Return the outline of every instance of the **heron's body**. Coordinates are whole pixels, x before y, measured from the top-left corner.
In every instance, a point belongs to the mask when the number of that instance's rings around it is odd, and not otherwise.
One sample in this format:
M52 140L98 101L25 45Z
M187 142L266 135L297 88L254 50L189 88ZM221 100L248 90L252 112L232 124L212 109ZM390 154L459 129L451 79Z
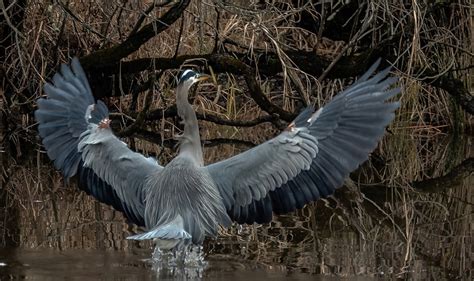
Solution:
M219 226L228 227L232 220L238 223L269 223L273 213L281 214L293 211L319 198L329 196L343 183L344 179L366 159L384 133L385 128L393 118L398 103L385 101L399 92L399 88L389 89L398 79L388 78L389 69L385 70L370 78L378 64L374 64L358 81L316 112L310 106L305 110L277 136L245 152L225 160L208 165L204 164L197 117L188 99L189 87L201 79L199 74L189 70L185 71L178 83L176 96L177 110L184 126L182 134L177 137L179 141L179 155L165 166L161 166L156 160L132 151L113 134L109 126L108 111L103 102L94 100L85 74L77 59L72 60L72 68L62 64L61 72L53 76L54 85L47 83L44 88L49 98L38 100L38 110L34 113L39 123L38 130L48 154L67 179L77 174L80 189L120 211L131 221L146 228L146 232L129 237L131 239L154 239L160 248L171 248L191 241L200 245L206 236L216 237Z
M206 236L216 237L219 225L229 226L231 222L226 212L221 196L208 172L193 159L185 156L179 155L161 170L151 176L147 180L148 187L145 191L145 224L148 229L156 228L176 220L179 215L182 219L183 225L183 229L191 235L193 244L201 244Z

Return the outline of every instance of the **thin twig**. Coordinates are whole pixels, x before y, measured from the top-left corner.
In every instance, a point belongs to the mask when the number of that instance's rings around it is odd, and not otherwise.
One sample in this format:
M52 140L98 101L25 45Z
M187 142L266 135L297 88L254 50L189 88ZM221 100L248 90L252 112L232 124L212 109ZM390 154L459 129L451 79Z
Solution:
M18 30L14 24L10 21L10 17L8 15L7 10L4 5L4 1L2 0L0 0L0 9L6 21L8 26L22 39L26 39L22 32Z
M81 63L86 70L89 66L105 65L118 62L123 58L138 50L146 42L168 28L173 23L182 16L182 14L189 4L191 0L180 0L167 11L163 16L144 26L121 43L106 49L99 50L86 56L81 59Z
M370 9L368 7L367 9L366 16L365 16L363 25L362 26L351 39L349 43L346 45L344 47L334 59L330 64L319 77L318 80L321 81L325 79L328 74L332 69L336 63L340 60L347 50L355 45L362 37L370 25L373 19L373 15Z
M220 14L220 10L216 7L215 6L216 16L216 20L215 35L215 39L214 44L213 53L218 53L219 34L219 30Z
M142 25L145 20L153 10L153 9L157 7L161 7L166 5L172 2L172 0L167 0L162 3L159 4L158 5L156 0L154 0L145 11L144 10L142 14L140 17L137 21L135 25L129 35L129 37L135 34L139 29Z
M180 44L182 39L182 35L184 27L184 17L181 17L181 23L178 38L176 46L175 51L173 58L176 58L178 56Z
M125 7L128 1L129 0L125 0L121 6L116 20L117 22L117 26L121 26L121 18ZM118 27L119 38L121 41L123 37L122 30L123 29L119 28Z
M85 29L98 36L105 41L106 41L109 43L113 43L111 39L97 31L90 26L77 16L67 7L59 0L56 1L63 11L70 16L76 21L80 23Z
M135 122L121 130L121 131L116 134L119 136L123 136L121 137L133 135L132 134L138 129L142 126L146 119L147 114L149 110L153 97L153 93L149 91L145 93L145 100L144 105L142 109L138 114L136 119ZM149 81L149 88L153 88L152 87L158 77L154 76L153 74Z

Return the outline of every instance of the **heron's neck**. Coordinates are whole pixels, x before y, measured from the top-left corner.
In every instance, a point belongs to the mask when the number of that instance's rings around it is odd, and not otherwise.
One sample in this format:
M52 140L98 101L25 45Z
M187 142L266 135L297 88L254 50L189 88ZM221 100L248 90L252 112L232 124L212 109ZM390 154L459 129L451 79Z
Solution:
M179 85L177 89L177 96L176 101L178 113L182 120L182 124L184 124L184 130L183 134L179 138L179 155L184 156L190 157L197 162L198 165L203 166L203 158L200 137L198 123L196 115L191 105L188 100L188 89L183 85Z

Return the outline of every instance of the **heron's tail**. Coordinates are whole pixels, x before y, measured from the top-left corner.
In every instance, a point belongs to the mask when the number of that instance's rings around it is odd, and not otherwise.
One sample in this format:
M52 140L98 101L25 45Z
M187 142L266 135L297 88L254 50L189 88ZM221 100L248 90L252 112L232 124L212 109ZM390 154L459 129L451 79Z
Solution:
M182 216L178 215L175 219L168 223L160 225L154 228L147 232L127 237L127 239L136 240L158 239L165 240L182 240L191 239L191 235L186 231L184 230L183 225L183 221Z

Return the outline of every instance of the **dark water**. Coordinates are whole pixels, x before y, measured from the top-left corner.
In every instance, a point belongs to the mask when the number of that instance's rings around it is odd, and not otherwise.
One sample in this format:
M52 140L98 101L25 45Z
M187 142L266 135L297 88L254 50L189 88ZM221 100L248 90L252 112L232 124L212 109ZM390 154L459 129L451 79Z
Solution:
M371 159L352 175L352 180L332 198L321 200L293 214L278 217L268 226L235 226L228 230L223 230L217 240L207 240L203 250L207 266L199 266L159 269L151 262L153 249L150 243L124 240L139 229L124 222L121 214L77 191L73 184L67 185L47 161L37 161L39 153L17 165L6 186L0 190L0 280L177 280L181 279L230 280L372 280L399 278L419 280L436 280L471 279L473 275L473 178L468 159L474 156L472 138L455 139L448 136L432 138L407 136L386 139ZM446 176L451 174L433 190L424 180Z
M246 264L244 260L240 262L220 257L209 258L208 264L205 270L190 267L158 272L154 271L149 265L149 256L142 254L132 254L119 251L75 250L60 251L46 250L22 250L14 249L6 252L7 257L2 259L6 265L0 269L2 280L18 278L31 280L154 280L199 279L199 276L206 280L341 280L330 276L315 276L298 272L288 273L282 268L273 268L255 264ZM359 280L376 280L372 278L359 277Z

